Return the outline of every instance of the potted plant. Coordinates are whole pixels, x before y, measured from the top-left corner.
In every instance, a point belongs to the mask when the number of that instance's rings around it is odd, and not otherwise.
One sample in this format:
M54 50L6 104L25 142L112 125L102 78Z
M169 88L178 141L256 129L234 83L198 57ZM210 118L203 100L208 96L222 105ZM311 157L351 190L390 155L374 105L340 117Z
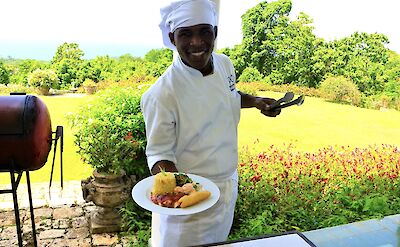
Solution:
M94 94L96 90L96 83L91 79L87 78L87 80L86 78L82 85L84 88L86 93L89 94Z
M140 99L142 91L135 88L112 88L98 93L79 109L77 113L69 116L79 154L86 163L93 167L93 177L82 180L83 195L86 201L93 201L99 208L92 214L90 222L91 232L96 233L120 231L120 218L117 209L130 197L133 184L132 176L140 179L149 175L144 152L146 143L144 121L140 109Z
M49 94L49 90L50 88L57 89L59 88L59 80L56 74L53 70L49 69L41 70L43 69L37 69L31 73L28 77L28 84L33 87L38 88L43 95L47 95Z

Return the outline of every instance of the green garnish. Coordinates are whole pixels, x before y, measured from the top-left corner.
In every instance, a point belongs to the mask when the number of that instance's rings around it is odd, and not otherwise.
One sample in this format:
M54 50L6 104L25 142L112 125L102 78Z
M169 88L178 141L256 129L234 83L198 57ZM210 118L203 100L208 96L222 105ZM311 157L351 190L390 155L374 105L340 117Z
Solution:
M165 176L167 176L165 171L159 164L158 166L159 168L161 173Z
M193 183L193 181L190 177L183 173L175 173L174 176L175 174L176 185L178 186L182 186L187 183Z

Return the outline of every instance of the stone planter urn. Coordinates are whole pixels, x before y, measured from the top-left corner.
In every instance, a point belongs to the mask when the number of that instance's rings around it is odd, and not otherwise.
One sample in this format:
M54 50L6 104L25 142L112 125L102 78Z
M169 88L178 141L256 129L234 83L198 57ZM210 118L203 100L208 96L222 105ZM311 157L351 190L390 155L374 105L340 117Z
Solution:
M96 91L96 86L84 86L84 87L86 94L90 94L91 95L95 93Z
M40 87L39 90L41 95L45 95L45 96L49 95L49 92L50 88L48 87Z
M127 176L123 170L119 175L100 173L95 170L92 177L81 181L83 197L87 203L91 201L96 205L96 209L91 214L89 220L90 231L93 233L119 232L121 228L121 217L118 211L121 206L131 197L131 192L133 184L133 179Z

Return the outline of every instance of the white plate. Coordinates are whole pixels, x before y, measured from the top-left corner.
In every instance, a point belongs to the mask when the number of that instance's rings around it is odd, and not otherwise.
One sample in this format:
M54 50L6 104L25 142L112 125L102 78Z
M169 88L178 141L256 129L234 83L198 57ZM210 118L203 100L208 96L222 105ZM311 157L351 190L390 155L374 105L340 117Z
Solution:
M152 186L153 186L154 176L149 177L142 180L135 185L132 191L133 198L137 204L145 209L156 213L168 215L187 215L197 213L205 210L209 208L215 204L219 200L220 193L219 189L216 184L211 181L210 180L200 176L192 174L186 174L195 182L200 184L204 190L207 190L211 192L211 196L207 199L199 203L189 207L185 208L170 208L162 207L158 205L153 203L150 198Z

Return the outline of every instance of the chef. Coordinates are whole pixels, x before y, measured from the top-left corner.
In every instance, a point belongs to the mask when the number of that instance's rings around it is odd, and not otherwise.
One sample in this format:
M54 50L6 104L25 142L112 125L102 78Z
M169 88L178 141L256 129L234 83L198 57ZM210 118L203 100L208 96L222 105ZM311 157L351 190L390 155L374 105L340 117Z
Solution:
M153 175L163 170L172 172L176 171L199 175L209 179L219 187L221 193L218 202L210 208L202 212L184 216L160 215L153 213L152 230L152 247L165 246L176 247L212 243L226 240L232 225L238 185L237 162L238 164L237 131L241 108L256 107L265 115L275 117L281 110L268 110L274 99L256 97L239 92L235 87L236 79L233 65L227 56L213 52L215 40L218 32L217 19L214 3L208 0L182 0L171 4L161 9L161 21L160 25L165 46L175 51L172 63L164 73L144 94L141 100L141 107L146 125L147 145L146 152L149 168Z

